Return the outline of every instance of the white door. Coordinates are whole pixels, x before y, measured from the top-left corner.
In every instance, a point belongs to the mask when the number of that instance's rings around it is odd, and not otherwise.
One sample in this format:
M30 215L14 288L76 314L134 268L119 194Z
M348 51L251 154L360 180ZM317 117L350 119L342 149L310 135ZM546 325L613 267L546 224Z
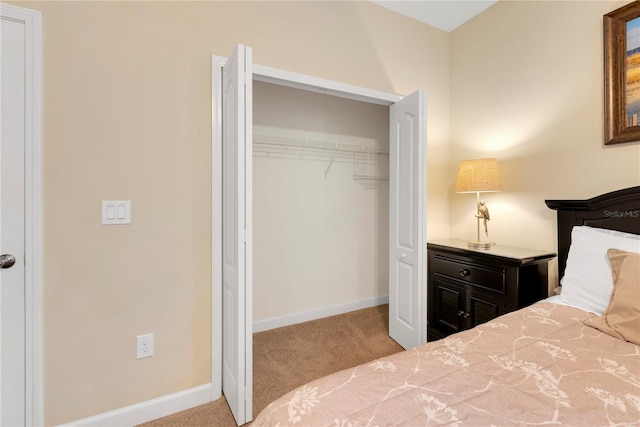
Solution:
M425 97L423 91L417 91L390 106L390 179L389 186L390 224L389 255L390 259L389 278L389 324L390 336L406 349L426 343L426 184Z
M0 426L16 426L25 425L25 394L25 344L25 220L25 108L26 104L25 79L26 40L24 23L7 17L3 13L0 23L1 38L0 99L0 250L0 261L0 290ZM15 264L8 258L8 254L15 256Z
M222 195L223 199L222 228L223 275L222 280L223 315L222 348L222 388L238 426L252 420L252 247L251 243L252 151L252 69L251 49L239 44L223 66L222 77Z

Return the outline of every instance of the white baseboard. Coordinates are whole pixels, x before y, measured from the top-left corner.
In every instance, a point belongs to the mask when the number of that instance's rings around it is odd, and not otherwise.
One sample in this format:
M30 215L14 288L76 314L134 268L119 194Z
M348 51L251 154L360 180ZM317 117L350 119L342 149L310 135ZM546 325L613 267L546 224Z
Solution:
M388 295L382 296L340 305L288 315L257 321L253 323L253 332L255 333L286 326L344 313L365 308L367 308L388 303L389 299Z
M120 427L133 426L163 417L210 402L212 397L211 384L209 383L197 387L163 396L114 410L61 425L61 427L102 426L116 426Z

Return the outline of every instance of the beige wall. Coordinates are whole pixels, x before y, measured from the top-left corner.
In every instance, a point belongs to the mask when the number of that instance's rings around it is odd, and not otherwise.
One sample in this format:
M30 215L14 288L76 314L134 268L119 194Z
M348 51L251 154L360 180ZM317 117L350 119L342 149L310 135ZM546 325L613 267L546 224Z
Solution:
M449 171L449 34L365 2L215 2L19 2L21 6L43 11L44 49L44 300L45 423L49 425L71 421L210 382L211 176L210 158L211 118L210 55L228 55L237 42L252 46L256 63L402 95L422 87L428 95L429 236L448 237L448 191L439 184ZM100 226L100 200L132 200L132 224L128 226ZM155 357L135 361L135 335L151 332L155 334Z
M503 177L505 192L487 194L484 198L491 212L490 235L492 240L503 244L553 250L556 246L555 212L547 209L544 199L590 198L602 193L640 184L640 143L603 147L603 107L602 16L626 3L609 1L500 1L451 34L451 168L448 181L451 209L451 237L475 238L475 196L453 192L458 163L462 160L477 157L497 157ZM553 276L551 286L558 280Z

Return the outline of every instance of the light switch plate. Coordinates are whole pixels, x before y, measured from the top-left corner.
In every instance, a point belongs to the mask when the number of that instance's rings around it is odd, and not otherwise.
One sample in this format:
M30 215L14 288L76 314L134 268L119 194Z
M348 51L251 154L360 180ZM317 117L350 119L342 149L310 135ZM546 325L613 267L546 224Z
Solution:
M131 201L102 201L102 225L114 225L131 224Z

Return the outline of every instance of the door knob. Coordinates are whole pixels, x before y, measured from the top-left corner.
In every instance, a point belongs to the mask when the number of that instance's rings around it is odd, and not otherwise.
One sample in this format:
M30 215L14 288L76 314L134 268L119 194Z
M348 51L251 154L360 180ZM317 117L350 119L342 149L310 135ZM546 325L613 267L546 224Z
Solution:
M3 254L1 255L0 256L0 268L4 269L12 267L14 265L16 260L14 256L10 254Z

